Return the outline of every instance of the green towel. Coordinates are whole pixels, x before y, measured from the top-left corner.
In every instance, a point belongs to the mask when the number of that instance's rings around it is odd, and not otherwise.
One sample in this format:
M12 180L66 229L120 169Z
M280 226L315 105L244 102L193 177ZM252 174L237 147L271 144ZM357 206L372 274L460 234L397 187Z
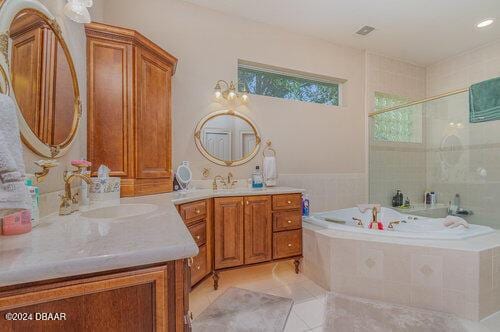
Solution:
M472 85L471 85L469 93L470 117L470 122L473 123L483 122L495 120L500 120L500 77L488 80Z

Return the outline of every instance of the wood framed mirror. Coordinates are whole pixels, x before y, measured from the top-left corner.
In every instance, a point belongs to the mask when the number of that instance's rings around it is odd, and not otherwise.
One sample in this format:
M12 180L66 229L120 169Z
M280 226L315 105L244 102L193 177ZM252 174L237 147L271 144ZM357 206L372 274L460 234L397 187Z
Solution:
M251 160L257 154L261 142L261 138L256 126L249 118L241 113L231 110L223 110L214 112L201 119L196 128L194 136L196 145L200 152L209 160L219 165L228 166L234 166L241 165Z
M20 1L14 5L15 1L6 1L1 9L0 29L0 47L3 58L0 62L0 92L10 95L17 105L19 125L23 142L33 151L39 155L50 158L58 158L65 154L75 139L81 118L81 107L78 82L73 60L63 36L62 30L55 19L42 4L29 1ZM28 8L22 8L25 3Z

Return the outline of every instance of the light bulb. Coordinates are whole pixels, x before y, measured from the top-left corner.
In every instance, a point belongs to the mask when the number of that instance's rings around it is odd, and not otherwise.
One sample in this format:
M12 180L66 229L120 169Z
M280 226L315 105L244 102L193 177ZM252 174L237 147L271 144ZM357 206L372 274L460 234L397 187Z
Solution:
M214 92L215 98L220 99L222 95L221 91L217 90Z
M244 93L243 93L241 97L241 98L243 102L247 102L249 98L248 94Z
M234 91L230 91L228 94L228 98L229 100L233 100L236 96L236 93Z

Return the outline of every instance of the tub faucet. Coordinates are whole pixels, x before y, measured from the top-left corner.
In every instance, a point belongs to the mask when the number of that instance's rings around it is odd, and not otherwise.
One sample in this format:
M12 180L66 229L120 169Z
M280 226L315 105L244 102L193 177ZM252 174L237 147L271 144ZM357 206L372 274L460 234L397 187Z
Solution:
M369 228L374 229L378 229L378 212L377 207L373 207L372 210L372 220Z

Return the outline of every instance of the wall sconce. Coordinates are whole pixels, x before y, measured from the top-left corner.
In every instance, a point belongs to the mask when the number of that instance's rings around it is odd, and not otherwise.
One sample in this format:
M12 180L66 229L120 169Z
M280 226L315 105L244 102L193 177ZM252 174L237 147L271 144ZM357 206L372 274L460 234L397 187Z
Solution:
M66 16L70 19L78 23L90 23L91 19L90 14L87 8L92 7L93 5L93 0L68 0L68 3L64 7L63 11Z
M242 103L246 103L249 99L248 93L245 86L243 86L243 90L240 95L237 91L234 82L232 81L229 83L223 80L218 80L214 88L214 94L216 99L220 99L222 98L229 101L232 101L236 99L240 99ZM224 90L221 86L221 84L225 86Z

